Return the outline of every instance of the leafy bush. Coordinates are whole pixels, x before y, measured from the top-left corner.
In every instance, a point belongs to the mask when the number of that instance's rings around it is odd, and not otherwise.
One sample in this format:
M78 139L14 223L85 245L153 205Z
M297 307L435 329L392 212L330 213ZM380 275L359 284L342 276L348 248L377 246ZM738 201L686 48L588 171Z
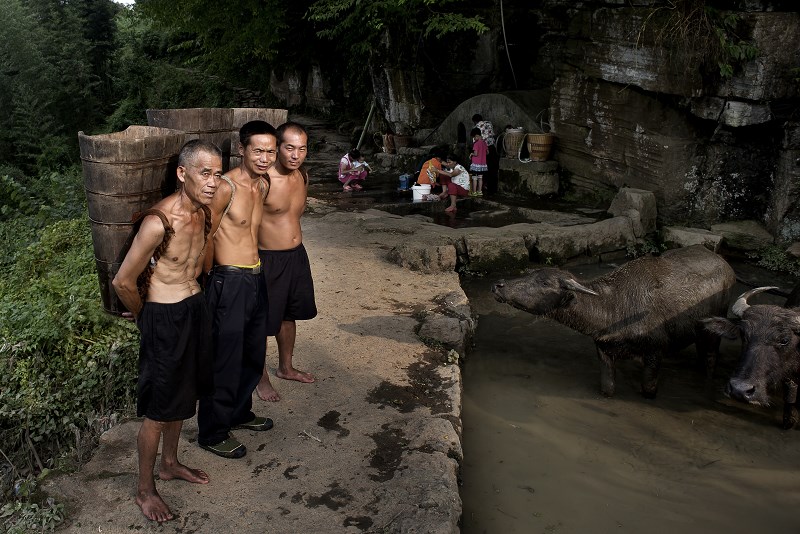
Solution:
M784 248L776 245L770 245L760 250L756 253L749 253L748 257L752 259L757 259L757 264L769 270L789 273L800 278L800 259L797 258L787 253Z
M9 244L11 249L16 249L16 262L6 267L7 276L0 280L0 443L4 444L4 454L19 476L53 466L54 458L91 437L98 420L116 411L127 411L131 406L137 372L136 362L138 339L136 328L132 324L106 315L101 309L88 222L84 219L56 221L44 227L38 239L25 246ZM0 223L0 235L7 239L14 234L3 229L7 225L20 225L19 221Z
M24 534L32 532L42 532L53 531L58 524L64 519L64 506L38 491L38 483L48 475L46 470L36 477L30 476L18 481L14 486L14 493L18 499L6 503L0 509L0 519L7 534Z
M29 216L35 216L31 223L40 226L50 221L82 216L86 209L86 204L80 168L74 165L65 171L57 172L49 172L35 179L30 179L19 171L9 167L0 167L0 220L5 220Z

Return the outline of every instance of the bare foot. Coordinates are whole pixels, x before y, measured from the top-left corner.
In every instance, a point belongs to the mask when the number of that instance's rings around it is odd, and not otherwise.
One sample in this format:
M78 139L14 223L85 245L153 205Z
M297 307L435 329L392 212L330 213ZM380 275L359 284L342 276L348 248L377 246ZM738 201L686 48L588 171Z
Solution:
M267 375L264 374L256 388L256 392L259 398L264 401L271 402L277 402L281 400L279 395L272 385Z
M290 380L295 380L302 383L314 383L316 378L310 373L301 371L292 367L286 372L284 372L279 369L276 370L276 376L283 379Z
M142 511L143 515L148 519L160 523L171 520L175 517L156 491L151 492L147 491L138 491L135 501Z
M180 463L178 463L172 467L160 466L159 471L159 478L162 480L167 480L178 479L187 481L192 483L205 484L209 483L209 477L205 472L199 469L190 468Z
M455 213L456 211L456 207L452 206L447 208L443 211L450 213Z

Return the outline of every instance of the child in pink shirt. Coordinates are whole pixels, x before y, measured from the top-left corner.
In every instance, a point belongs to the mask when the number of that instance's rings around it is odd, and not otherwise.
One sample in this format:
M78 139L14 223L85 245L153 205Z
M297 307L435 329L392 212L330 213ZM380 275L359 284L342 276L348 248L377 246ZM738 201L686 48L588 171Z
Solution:
M471 162L469 170L472 178L472 190L470 193L471 196L482 196L483 181L482 176L488 169L486 157L487 157L488 147L486 143L483 139L479 128L473 128L470 133L473 140L473 145L471 155L470 153Z

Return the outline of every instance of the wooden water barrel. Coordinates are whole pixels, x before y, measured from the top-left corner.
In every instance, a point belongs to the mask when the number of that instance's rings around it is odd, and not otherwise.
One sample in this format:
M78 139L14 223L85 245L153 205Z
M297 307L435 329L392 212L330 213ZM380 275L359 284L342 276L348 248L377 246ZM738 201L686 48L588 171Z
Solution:
M233 119L233 108L186 108L184 109L146 109L148 124L152 126L177 130L185 132L186 136L185 140L200 139L212 142L220 148L223 154L223 167L227 171L231 152L230 137L230 132Z
M510 158L517 158L520 149L525 139L524 128L507 128L503 134L500 135L503 137L502 144L504 151L505 157Z
M246 123L253 120L263 120L276 128L287 121L288 117L288 110L277 108L231 108L233 113L230 134L230 161L229 168L234 168L240 166L241 160L238 154L239 134L239 129Z
M551 133L544 133L538 134L528 133L526 140L531 161L547 161L550 156L555 136Z
M169 129L145 126L130 126L125 131L108 134L89 136L82 132L78 133L85 189L103 307L107 312L120 315L125 309L110 284L122 261L121 251L133 228L132 220L135 214L149 208L174 190L176 179L177 156L185 140L185 132Z

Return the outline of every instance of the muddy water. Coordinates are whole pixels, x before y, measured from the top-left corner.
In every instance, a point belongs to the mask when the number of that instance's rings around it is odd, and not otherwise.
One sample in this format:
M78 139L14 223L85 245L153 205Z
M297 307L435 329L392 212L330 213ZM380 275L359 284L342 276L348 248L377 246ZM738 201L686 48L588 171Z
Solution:
M639 395L641 365L627 361L617 369L617 395L609 400L599 394L599 367L591 340L550 320L540 319L495 302L490 293L491 279L466 280L464 289L480 317L475 348L464 365L464 461L462 469L463 533L740 533L800 533L800 431L780 430L781 407L753 408L726 399L721 391L738 355L738 343L724 342L722 362L714 379L707 381L690 348L663 363L657 398L649 401ZM594 266L575 270L580 279L590 279L611 268Z

